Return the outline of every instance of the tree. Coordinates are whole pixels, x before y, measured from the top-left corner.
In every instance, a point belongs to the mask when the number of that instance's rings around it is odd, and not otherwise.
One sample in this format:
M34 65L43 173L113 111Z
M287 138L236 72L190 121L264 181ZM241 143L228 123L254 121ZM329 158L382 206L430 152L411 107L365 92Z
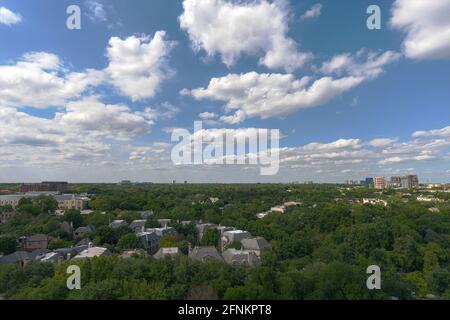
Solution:
M58 203L55 199L54 197L50 196L43 195L39 195L34 201L40 208L43 213L54 214L56 210L57 208L58 210Z
M159 223L158 222L155 218L151 217L149 218L148 218L145 224L145 228L156 228L160 227Z
M116 241L116 236L113 230L108 226L100 226L94 233L94 240L100 244L114 244Z
M8 236L0 236L0 253L4 254L2 255L7 255L12 253L16 251L17 246L17 242L15 238L16 237Z
M189 245L190 245L188 241L184 240L183 240L179 242L178 242L177 246L182 254L188 255L189 251Z
M65 214L63 219L68 222L73 224L73 228L75 229L82 226L83 224L83 217L80 212L80 211L72 209L70 209L65 211Z
M176 235L174 234L169 234L160 238L160 247L164 248L171 247L175 247L177 242Z
M120 238L117 244L117 247L122 250L127 249L138 249L143 248L142 240L133 233L130 233L125 235Z
M220 234L218 230L216 229L208 229L203 235L201 241L201 245L206 246L218 246L220 238Z

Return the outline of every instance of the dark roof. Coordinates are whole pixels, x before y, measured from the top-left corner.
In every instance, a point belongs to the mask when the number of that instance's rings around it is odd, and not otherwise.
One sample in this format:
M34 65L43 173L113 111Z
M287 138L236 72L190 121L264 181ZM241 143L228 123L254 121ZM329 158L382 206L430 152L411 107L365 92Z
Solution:
M0 258L0 265L10 264L14 264L19 262L28 261L32 260L29 253L24 251L18 251L11 254L1 257Z
M93 227L89 226L83 226L78 228L73 232L78 233L90 233L94 232Z
M254 238L242 239L241 242L244 249L253 250L271 249L271 245L270 244L267 240L262 237L256 237Z
M218 253L217 249L213 246L207 246L203 247L195 247L189 255L192 259L200 261L205 261L211 259L222 261L224 261L223 260L222 256Z

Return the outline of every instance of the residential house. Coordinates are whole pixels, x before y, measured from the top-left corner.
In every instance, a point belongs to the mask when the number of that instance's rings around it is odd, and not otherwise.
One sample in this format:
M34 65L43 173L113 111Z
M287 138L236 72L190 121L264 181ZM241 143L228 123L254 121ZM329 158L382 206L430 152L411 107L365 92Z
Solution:
M250 233L248 231L238 230L229 230L231 231L226 231L222 234L221 239L221 246L222 250L224 250L226 246L234 242L239 242L244 239L252 237Z
M43 254L36 257L35 260L42 262L50 262L54 263L56 262L63 261L65 257L60 253L56 252L48 252L50 253Z
M58 253L64 258L64 259L69 260L73 257L80 253L82 251L88 247L86 245L84 248L80 249L79 247L77 251L77 247L67 248L60 248L53 250L53 252Z
M77 228L74 232L74 236L78 238L83 237L85 237L95 232L94 227L87 225L89 226L84 226Z
M141 240L143 244L144 248L149 255L153 255L154 254L158 251L160 243L160 237L154 232L149 232L145 231L147 232L142 232L137 234L137 235Z
M134 249L132 250L126 250L121 253L120 257L124 259L127 259L133 257L134 255L145 256L148 254L143 250L141 249Z
M147 220L141 219L143 220L136 220L132 221L132 223L128 226L134 231L132 232L138 233L143 231L144 229L145 231L145 225Z
M102 247L96 247L90 246L81 252L72 259L90 259L96 257L102 257L102 256L106 257L111 255L110 251L106 248Z
M154 258L161 259L165 257L173 257L177 256L181 254L181 252L178 247L169 247L165 248L160 248L157 253L153 256Z
M114 230L119 228L120 227L124 226L128 226L127 222L124 220L115 220L113 221L109 224L109 227Z
M238 250L233 248L229 248L222 253L222 256L227 264L232 265L245 265L252 266L260 264L261 262L260 258L254 251L250 250Z
M23 251L31 252L37 250L43 249L47 249L48 245L49 242L51 238L49 236L42 234L37 234L31 236L25 237L21 237L19 240L20 243Z
M260 256L262 250L270 250L272 247L268 241L262 237L254 237L252 238L241 239L242 249L252 251L256 253L256 255Z
M157 219L157 221L159 224L161 228L165 228L168 227L168 226L171 221L171 219Z
M158 237L162 237L171 234L176 234L177 232L175 228L173 227L168 227L164 228L148 228L145 230L146 232L155 233Z
M214 246L206 246L202 247L196 247L192 249L189 253L189 257L197 261L204 262L210 260L214 260L223 261L222 257Z
M45 249L40 249L32 252L20 251L18 251L8 255L0 257L0 265L12 264L16 264L20 266L23 266L30 262L35 260L37 256L39 256L50 252L49 250Z

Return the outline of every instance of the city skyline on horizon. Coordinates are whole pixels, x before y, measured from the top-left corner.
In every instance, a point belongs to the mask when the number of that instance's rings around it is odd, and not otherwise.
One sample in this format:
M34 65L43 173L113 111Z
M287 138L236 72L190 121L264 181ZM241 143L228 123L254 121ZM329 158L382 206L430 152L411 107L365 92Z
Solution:
M283 183L310 181L321 183L342 183L346 180L362 180L366 177L417 174L421 183L450 183L450 40L445 32L450 26L446 12L450 11L450 0L424 4L420 1L395 0L378 4L381 10L381 30L369 30L366 25L368 0L339 3L328 0L265 0L236 2L229 0L186 0L169 4L164 1L135 1L131 7L121 0L44 1L36 2L3 0L0 5L0 40L8 44L0 54L0 182L11 183L63 180L78 183L116 183L122 181L169 183L174 180L196 183ZM279 172L272 176L260 176L260 166L244 165L191 165L175 166L171 160L171 133L178 128L192 131L196 120L203 121L202 135L219 136L232 129L238 137L258 128L280 129ZM69 30L66 25L68 5L78 5L81 11L81 30Z

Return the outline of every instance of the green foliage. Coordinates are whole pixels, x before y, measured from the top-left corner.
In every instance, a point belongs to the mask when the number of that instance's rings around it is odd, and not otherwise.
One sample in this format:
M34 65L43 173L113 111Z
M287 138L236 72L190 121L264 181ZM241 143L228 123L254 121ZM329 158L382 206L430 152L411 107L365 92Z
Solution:
M164 248L171 247L176 247L177 242L176 235L174 234L169 234L160 238L160 247Z
M61 232L59 225L61 221L70 221L76 225L92 225L97 228L92 238L97 245L108 246L114 254L124 249L140 248L141 243L128 227L112 230L107 223L114 219L124 219L129 222L140 217L139 211L151 210L155 213L146 223L147 228L158 227L156 219L165 218L172 219L171 225L177 229L178 237L169 236L161 238L161 246L177 246L186 255L190 245L219 245L219 233L215 230L207 230L199 244L194 223L180 222L201 220L248 230L253 236L262 236L272 243L272 250L261 252L262 265L255 267L229 266L222 262L212 261L199 263L185 256L159 260L143 256L121 259L117 256L81 261L66 261L55 265L31 263L23 268L9 265L0 267L0 293L7 299L184 299L190 297L217 297L221 299L392 299L426 299L430 293L442 299L450 299L450 195L446 193L434 194L447 202L437 204L441 213L428 212L430 204L415 202L416 191L412 190L410 197L405 197L394 190L376 194L377 190L361 187L344 187L337 185L264 184L244 185L174 185L142 184L125 186L84 184L70 186L74 192L87 192L95 195L91 205L96 212L84 217L75 212L69 212L62 219L51 214L51 200L45 199L36 202L29 199L22 200L17 209L18 215L0 226L0 247L5 236L16 239L20 236L41 233L52 235L51 247L71 246L71 236ZM66 270L68 263L78 263L82 269L82 290L69 291L65 288ZM373 264L380 265L382 272L382 290L368 290L366 286L366 267ZM285 214L272 213L262 219L256 219L255 213L262 212L287 201L302 201L301 207L290 207ZM358 204L363 197L378 198L388 201L388 207ZM221 199L212 205L208 197L216 197ZM12 250L12 240L7 240L8 253ZM241 243L232 243L230 247L239 248Z
M0 236L0 254L7 255L16 251L17 243L16 238L11 236Z
M206 246L216 246L216 248L219 244L220 236L220 232L216 229L208 229L203 235L201 241L201 245Z
M128 233L120 238L117 244L117 246L120 250L129 249L138 249L143 248L142 241L133 233Z

